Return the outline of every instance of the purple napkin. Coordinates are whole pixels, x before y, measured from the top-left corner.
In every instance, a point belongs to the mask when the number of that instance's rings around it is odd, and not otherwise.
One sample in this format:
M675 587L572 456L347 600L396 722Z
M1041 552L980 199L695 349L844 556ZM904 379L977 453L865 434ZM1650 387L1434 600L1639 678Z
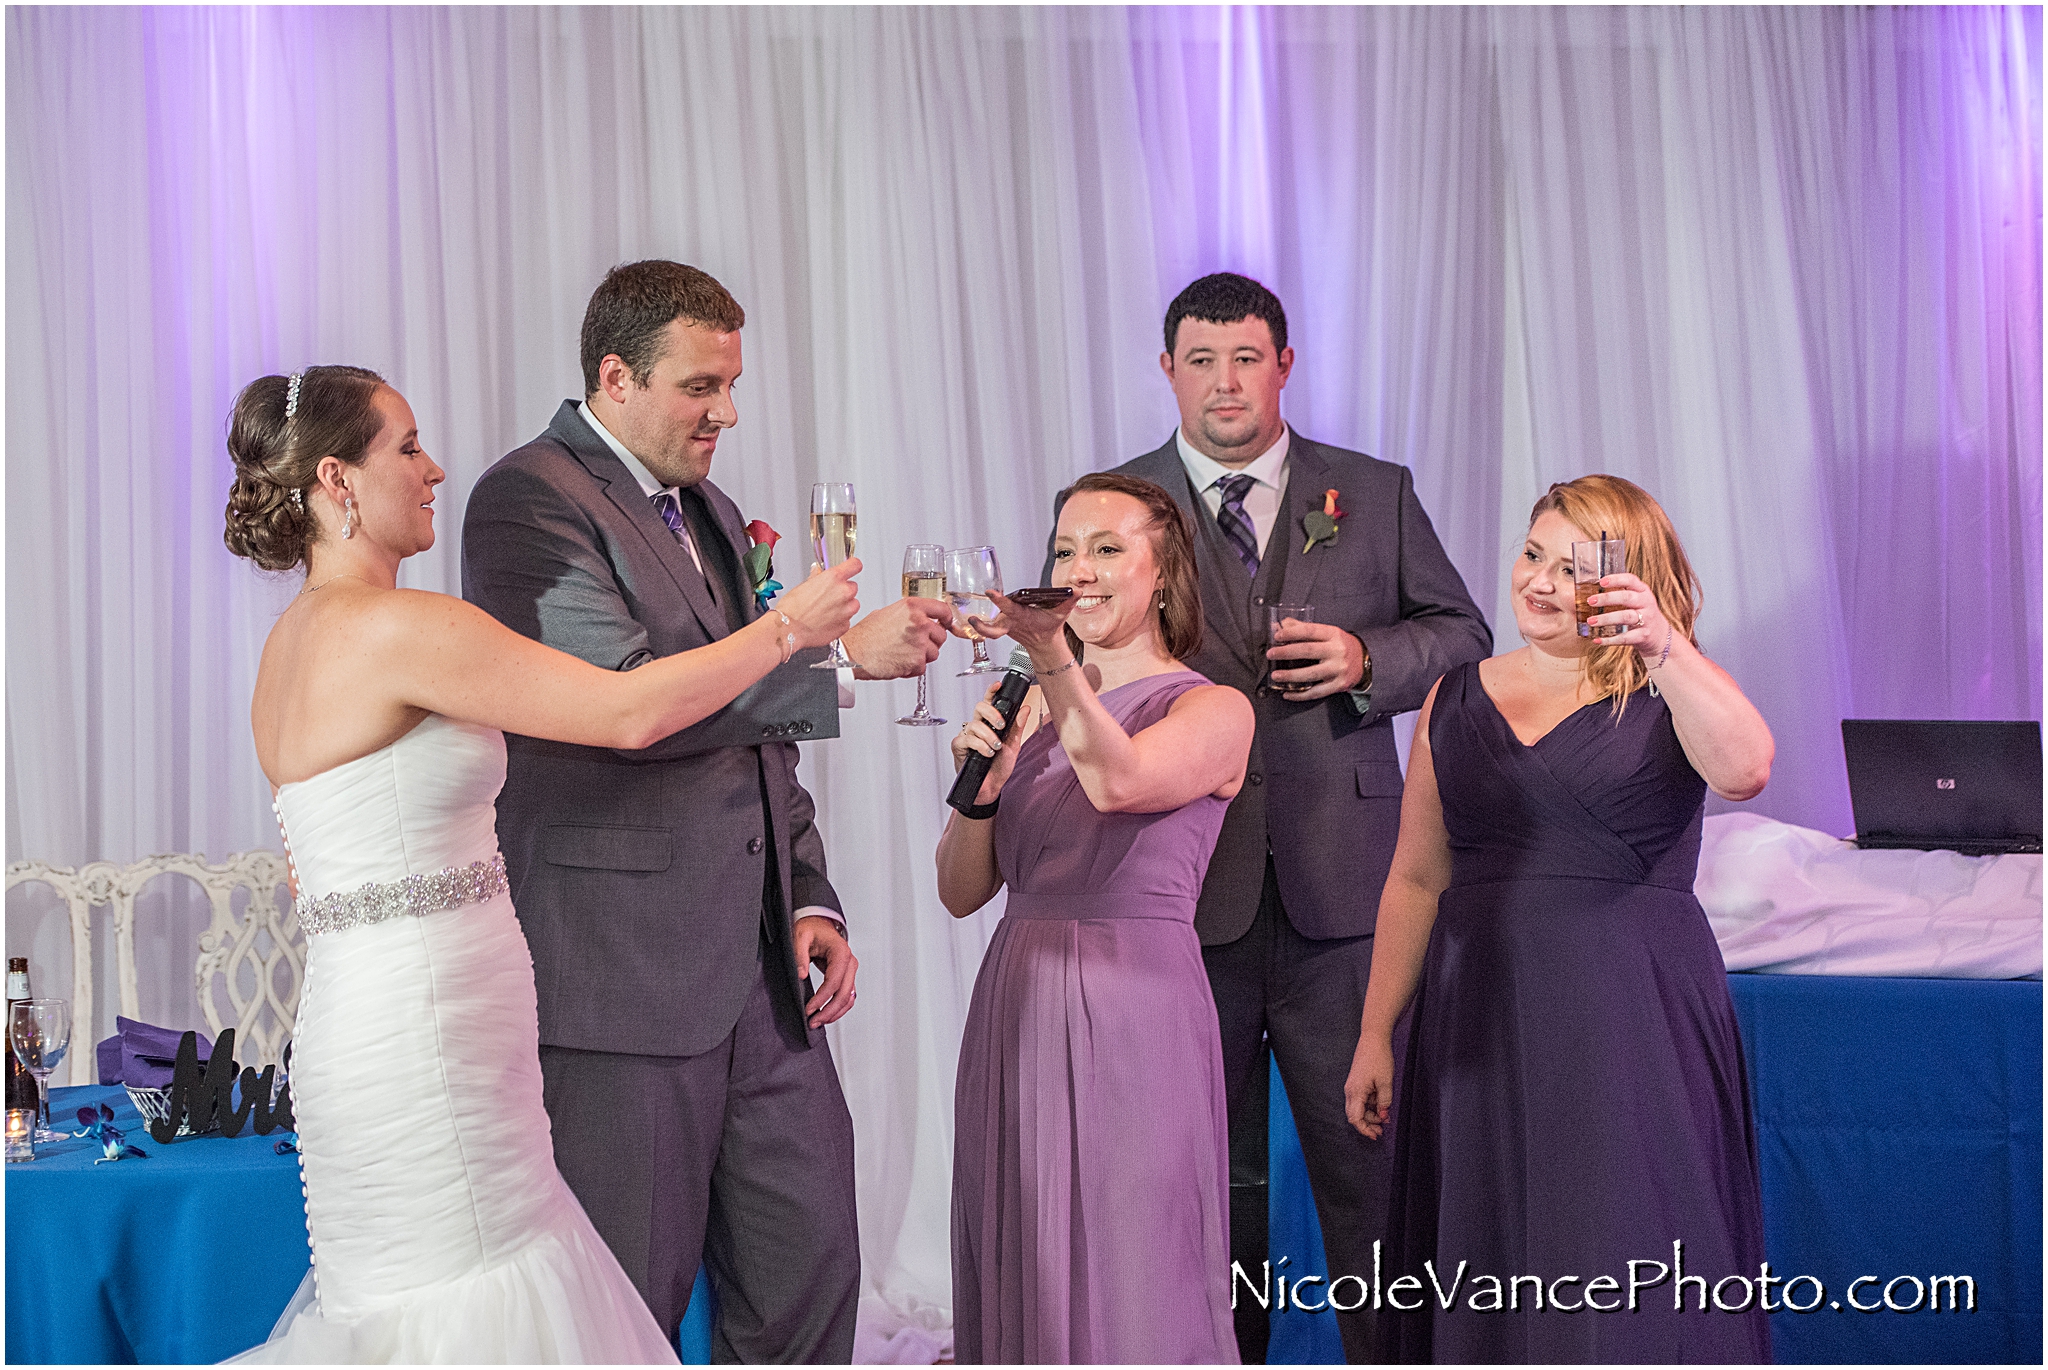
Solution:
M97 1043L96 1054L100 1084L131 1084L139 1088L166 1088L171 1084L176 1056L183 1031L137 1022L117 1015L117 1035ZM201 1065L205 1064L211 1053L211 1040L201 1032L196 1041Z

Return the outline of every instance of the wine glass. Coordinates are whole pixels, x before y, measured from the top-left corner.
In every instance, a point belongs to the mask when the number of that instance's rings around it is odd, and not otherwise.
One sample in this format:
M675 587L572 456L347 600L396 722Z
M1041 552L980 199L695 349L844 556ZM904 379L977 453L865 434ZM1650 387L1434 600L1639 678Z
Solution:
M854 557L856 537L856 507L853 486L849 483L815 483L812 488L810 527L814 563L830 568ZM825 658L813 664L814 669L852 668L855 663L845 655L841 641L835 640Z
M973 644L973 662L959 676L1002 672L1005 667L990 661L985 640L965 620L969 614L992 620L996 615L995 606L988 597L991 592L1000 593L1003 588L1000 569L995 550L987 545L947 551L944 564L946 590Z
M906 597L941 599L946 595L945 548L934 544L913 544L907 547L903 562L902 575L903 592ZM928 705L928 671L918 675L917 705L911 714L896 720L898 724L908 726L940 726L948 721L930 713Z
M53 1131L49 1124L48 1079L67 1053L71 1033L70 1004L64 999L33 998L12 1001L7 1032L16 1060L35 1078L39 1093L39 1105L34 1140L39 1143L63 1140L66 1134Z

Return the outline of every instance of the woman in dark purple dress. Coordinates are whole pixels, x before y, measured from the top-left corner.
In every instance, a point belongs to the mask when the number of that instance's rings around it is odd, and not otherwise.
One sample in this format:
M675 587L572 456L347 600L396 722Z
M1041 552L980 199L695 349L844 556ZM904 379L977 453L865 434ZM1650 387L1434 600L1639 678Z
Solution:
M1208 1363L1238 1359L1229 1306L1227 1133L1219 1029L1192 918L1227 804L1242 784L1255 721L1248 699L1179 665L1199 642L1200 608L1190 535L1173 498L1149 482L1096 474L1069 491L1056 532L1054 581L1078 592L1060 611L1034 611L996 595L1002 613L984 632L1009 635L1029 651L1038 680L1000 746L991 726L1001 719L986 701L953 746L957 764L972 750L995 757L973 814L953 817L938 848L940 897L957 917L976 911L1007 884L1009 900L978 977L963 1038L956 1088L953 1223L955 1358L959 1363Z
M1414 740L1395 862L1383 895L1361 1036L1346 1092L1352 1123L1374 1137L1395 1112L1395 1171L1383 1281L1388 1358L1409 1362L1735 1362L1768 1360L1768 1330L1758 1278L1764 1257L1755 1146L1740 1042L1717 945L1693 892L1706 790L1746 800L1766 784L1774 747L1767 726L1736 685L1693 642L1699 585L1660 506L1631 482L1598 474L1555 486L1538 502L1510 583L1523 649L1447 673L1424 705ZM1602 531L1626 538L1628 573L1603 578L1590 622L1625 630L1602 641L1578 636L1569 546ZM1412 996L1415 1016L1395 1098L1393 1024Z

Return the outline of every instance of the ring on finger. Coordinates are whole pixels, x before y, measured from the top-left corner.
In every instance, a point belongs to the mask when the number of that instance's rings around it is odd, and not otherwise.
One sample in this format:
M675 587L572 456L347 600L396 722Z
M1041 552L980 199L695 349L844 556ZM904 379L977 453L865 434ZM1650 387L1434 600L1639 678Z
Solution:
M1645 618L1643 611L1639 607L1636 611L1637 615L1637 620L1635 627L1640 628L1644 626Z

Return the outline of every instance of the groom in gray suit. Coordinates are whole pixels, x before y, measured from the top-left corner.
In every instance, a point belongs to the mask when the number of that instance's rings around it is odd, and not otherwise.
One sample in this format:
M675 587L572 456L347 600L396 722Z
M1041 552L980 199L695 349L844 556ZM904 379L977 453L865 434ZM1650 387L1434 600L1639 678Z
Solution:
M545 1095L558 1167L666 1332L676 1335L701 1258L719 1298L715 1361L846 1362L851 1358L859 1275L851 1123L822 1028L853 1006L856 967L791 739L837 736L837 673L808 668L822 653L803 652L715 715L642 751L619 751L510 736L497 826L515 904L534 957ZM748 539L738 507L706 479L720 432L738 421L729 393L740 369L741 306L708 274L670 261L617 266L592 295L581 334L584 401L565 401L544 434L495 463L471 493L464 520L463 595L515 630L608 669L624 670L721 639L762 613L742 565ZM853 625L844 646L870 679L915 674L939 653L952 610L933 600L901 600ZM782 576L800 578L807 558L784 552Z
M1173 494L1194 530L1206 632L1188 666L1251 697L1258 720L1245 785L1228 810L1197 907L1196 925L1220 1018L1230 1119L1232 1259L1259 1289L1266 1258L1268 1054L1277 1060L1301 1140L1332 1276L1372 1274L1372 1244L1385 1225L1391 1147L1362 1138L1345 1120L1343 1090L1359 1029L1377 907L1397 836L1402 782L1390 720L1417 707L1449 667L1490 655L1492 634L1439 543L1406 468L1303 438L1281 420L1278 400L1293 364L1283 308L1271 291L1246 277L1222 272L1193 282L1168 307L1161 364L1178 400L1182 423L1165 445L1114 470L1153 481ZM1267 1312L1235 1281L1239 1349L1247 1364L1265 1360ZM1314 605L1316 621L1289 632L1284 650L1269 651L1267 604ZM1370 1358L1370 1311L1336 1313L1348 1361Z

